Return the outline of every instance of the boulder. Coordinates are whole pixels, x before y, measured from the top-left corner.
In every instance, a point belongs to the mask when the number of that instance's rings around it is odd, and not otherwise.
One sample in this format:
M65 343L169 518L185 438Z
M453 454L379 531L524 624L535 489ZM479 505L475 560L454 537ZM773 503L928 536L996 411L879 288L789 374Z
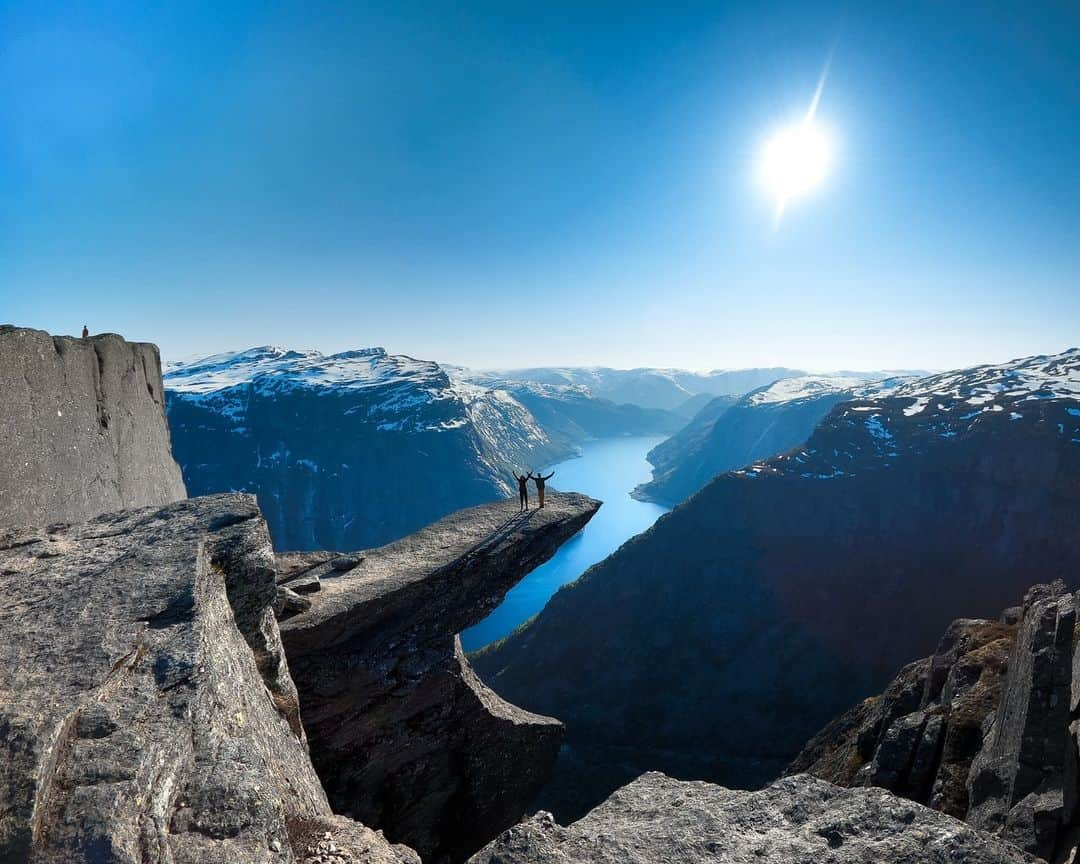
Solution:
M4 325L0 327L0 526L47 525L58 522L75 522L118 509L162 505L187 497L181 473L171 454L169 429L166 422L159 355L153 344L128 342L113 333L80 339Z
M335 810L384 831L390 839L417 849L427 861L462 860L517 820L548 777L563 736L560 722L524 711L500 699L476 677L462 651L456 634L486 616L521 578L543 562L590 520L600 503L580 495L551 492L545 508L519 513L517 503L508 501L463 510L393 544L359 554L293 553L278 556L278 580L285 589L319 578L319 591L296 596L311 606L282 618L280 625L289 663L296 681L313 760Z
M357 832L355 861L416 861L375 834L334 816L308 756L294 689L271 608L276 594L274 560L267 529L251 496L221 495L102 515L80 524L0 531L0 752L0 861L41 863L126 862L133 864L240 864L304 860L291 841L301 827L314 822Z
M898 864L1018 864L1035 860L1031 856L958 820L876 788L843 788L806 775L787 777L760 791L737 791L702 782L676 781L653 771L622 788L586 816L566 828L556 823L550 814L542 812L507 831L469 860L473 864L666 864L679 861L700 864Z

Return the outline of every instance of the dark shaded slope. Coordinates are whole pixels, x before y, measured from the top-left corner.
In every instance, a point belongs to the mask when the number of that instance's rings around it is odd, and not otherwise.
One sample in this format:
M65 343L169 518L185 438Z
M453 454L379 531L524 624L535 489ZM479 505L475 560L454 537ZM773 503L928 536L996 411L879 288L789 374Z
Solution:
M758 785L777 773L826 720L883 685L907 659L928 653L949 621L961 614L992 616L1034 581L1080 573L1080 405L1076 397L1080 356L1072 352L1059 358L1033 358L1031 375L1010 367L970 370L962 380L928 379L902 396L842 403L814 432L805 449L721 477L554 597L533 623L475 659L488 684L508 699L565 721L569 748L543 803L574 816L638 770L650 768L737 785ZM1041 385L1040 374L1066 386Z

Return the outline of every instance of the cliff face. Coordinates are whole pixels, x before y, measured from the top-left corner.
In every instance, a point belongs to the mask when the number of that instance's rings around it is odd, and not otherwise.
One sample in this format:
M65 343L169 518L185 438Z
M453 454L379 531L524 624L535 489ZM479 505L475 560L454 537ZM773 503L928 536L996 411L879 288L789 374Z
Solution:
M565 828L544 812L504 833L471 859L469 864L670 864L677 861L704 864L904 864L1034 864L1034 859L1006 843L984 835L963 823L880 790L840 788L808 776L786 778L758 792L735 791L701 782L680 782L657 773L647 773L620 790L582 819Z
M256 494L278 550L354 549L389 542L463 507L509 495L510 470L543 464L568 452L554 445L522 405L505 393L453 379L437 364L366 348L330 356L268 347L213 357L169 369L165 378L175 452L192 495L239 489Z
M1080 643L1076 636L1076 599L1061 581L1029 590L1022 606L1007 609L997 620L961 619L950 625L933 656L907 665L881 695L870 697L827 725L811 740L788 769L789 773L807 772L845 786L880 786L950 814L1050 861L1074 861L1080 845L1080 781L1077 774L1077 721L1080 702Z
M335 809L385 831L389 838L418 849L427 861L461 860L519 818L548 776L562 738L562 724L506 704L477 679L462 654L456 634L486 616L520 578L546 560L590 519L600 504L583 496L552 492L545 509L519 513L516 502L502 502L461 511L387 547L341 556L326 552L278 556L279 582L293 603L281 611L282 638L300 693L300 703L314 763Z
M169 430L165 420L161 370L156 345L129 342L111 333L83 339L49 336L46 332L0 325L0 525L46 525L57 522L75 522L121 508L161 505L187 497L181 474L171 455Z
M293 687L270 606L275 593L274 560L266 528L251 497L230 495L103 515L82 524L0 532L0 740L0 861L42 864L105 861L244 864L308 858L292 841L303 826L361 835L375 861L411 861L411 853L394 851L373 832L335 820L307 754Z
M472 661L491 688L523 707L557 717L567 725L567 746L541 804L577 816L638 770L648 768L735 785L759 785L774 777L824 723L867 695L879 691L905 662L929 652L948 623L961 614L991 616L1048 574L1080 574L1080 400L1080 353L930 379L915 394L843 403L815 430L805 448L719 478L555 596L532 623Z

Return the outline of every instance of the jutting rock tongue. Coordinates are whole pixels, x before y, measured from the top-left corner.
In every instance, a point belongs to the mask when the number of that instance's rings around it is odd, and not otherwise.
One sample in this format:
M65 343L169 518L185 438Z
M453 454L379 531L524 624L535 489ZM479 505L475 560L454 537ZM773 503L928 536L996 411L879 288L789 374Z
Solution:
M549 775L563 737L559 721L526 712L500 699L473 674L455 635L490 612L514 584L544 561L590 520L600 503L584 496L552 492L544 509L519 513L515 500L460 511L396 543L367 552L336 556L330 553L295 553L278 556L279 585L289 602L279 604L282 638L297 685L313 761L335 809L385 831L389 839L417 848L426 861L461 860L519 819Z
M42 331L4 325L0 327L0 525L39 525L80 521L107 512L129 507L160 506L187 497L179 469L172 456L166 419L158 348L150 343L130 343L112 333L81 339L63 336L54 337Z

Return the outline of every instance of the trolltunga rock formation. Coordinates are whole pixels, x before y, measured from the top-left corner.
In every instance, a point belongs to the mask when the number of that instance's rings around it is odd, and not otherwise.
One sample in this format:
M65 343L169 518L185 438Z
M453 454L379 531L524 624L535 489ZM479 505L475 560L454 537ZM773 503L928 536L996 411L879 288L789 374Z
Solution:
M473 674L455 635L488 614L519 579L549 558L594 515L600 503L584 496L551 492L546 509L519 513L516 502L501 502L460 511L389 546L354 554L295 553L278 556L278 578L284 599L278 605L282 638L297 686L312 759L335 810L385 831L388 837L418 850L426 861L461 860L516 821L547 778L561 742L563 729L559 721L526 712L500 699Z
M157 348L153 344L128 342L113 333L82 339L50 335L42 331L0 325L0 525L46 525L57 522L74 522L123 508L162 505L187 497L181 475L171 453L169 432L165 418L161 371Z
M560 826L545 811L510 829L470 859L470 864L668 864L673 861L706 864L927 864L1018 864L1035 860L1018 849L975 830L960 821L878 789L845 789L806 775L785 778L758 792L737 791L702 782L677 781L652 771L613 793L605 802L568 828Z
M151 862L157 864L238 864L316 860L309 835L347 837L355 861L417 862L411 851L391 847L377 834L333 815L308 756L293 687L270 606L276 593L273 555L266 527L251 496L223 495L99 516L82 524L0 531L0 827L0 861L69 864L80 862Z

